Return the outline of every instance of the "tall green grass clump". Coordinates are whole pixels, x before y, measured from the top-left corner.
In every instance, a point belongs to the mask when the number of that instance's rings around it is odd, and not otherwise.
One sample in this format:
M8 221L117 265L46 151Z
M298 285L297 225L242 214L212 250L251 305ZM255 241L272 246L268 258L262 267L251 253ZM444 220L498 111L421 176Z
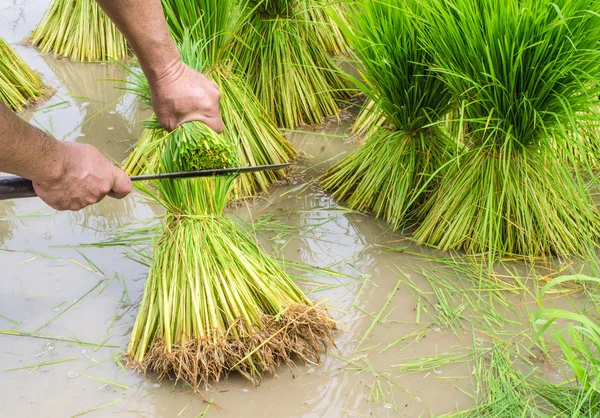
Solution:
M253 166L285 163L295 158L297 154L293 147L283 136L260 103L243 77L230 70L231 64L229 56L232 38L238 19L235 14L237 9L228 0L196 0L188 2L177 0L163 0L163 6L167 22L173 36L178 41L183 61L215 82L219 87L221 94L221 112L224 123L224 136L232 143L240 144L238 151L238 161L243 166ZM125 163L125 170L131 174L156 171L158 162L158 155L156 148L145 146L155 140L153 130L146 130ZM234 193L236 197L254 196L265 191L274 182L283 178L285 174L282 170L244 174L237 179ZM147 104L151 104L151 97L146 77L138 75L134 79L134 90Z
M319 124L327 117L338 115L340 101L350 98L352 86L349 80L330 58L321 35L329 26L314 22L307 14L308 7L313 7L305 0L250 0L241 5L243 23L238 30L232 53L234 69L248 79L251 87L271 118L281 127L294 128L304 124Z
M444 82L431 73L432 53L423 46L419 29L420 22L415 14L419 13L418 0L386 0L376 1L360 0L350 4L348 18L352 25L352 32L348 31L349 42L359 58L365 81L361 86L363 91L372 101L370 114L365 113L363 117L369 120L369 128L363 132L363 145L356 151L329 169L322 179L322 184L336 199L344 201L350 208L360 211L368 211L384 219L396 229L401 227L414 207L429 191L427 182L449 159L454 147L453 143L442 130L435 125L452 108L451 96ZM376 123L383 115L387 123Z
M155 197L167 210L163 234L155 243L154 255L138 316L135 323L127 352L130 367L157 373L159 379L168 376L183 381L196 389L218 380L236 370L256 385L263 373L275 374L276 366L283 362L291 366L295 359L313 363L318 362L320 350L331 342L335 324L325 310L308 299L276 262L267 255L248 232L239 228L224 212L235 182L234 176L202 179L169 180L156 183L156 192L146 191ZM238 165L236 148L225 136L219 136L199 122L185 123L171 134L163 131L157 123L150 127L159 138L159 162L162 172L171 172L230 167Z
M584 0L510 0L499 2L495 0L425 0L420 3L427 24L422 31L429 51L434 55L436 70L461 106L459 117L464 129L463 152L448 166L441 183L422 210L424 220L415 233L415 240L442 249L463 249L470 253L486 253L491 256L507 255L534 256L575 254L586 256L600 233L598 213L580 173L587 170L584 141L574 141L574 133L590 118L596 117L600 59L598 45L600 41L600 2Z
M330 54L334 56L340 56L347 55L350 51L344 31L340 26L346 26L350 23L346 20L345 0L297 0L304 3L306 14L306 19L308 23L314 25L313 30L317 31L318 40L320 39L324 49Z
M0 38L0 100L8 107L13 110L22 110L25 105L41 98L46 94L41 78L28 65L10 46L4 39Z
M63 56L78 61L101 61L122 60L128 57L129 50L126 40L109 18L102 10L95 0L54 0L33 32L30 41L45 53L51 52L59 56Z

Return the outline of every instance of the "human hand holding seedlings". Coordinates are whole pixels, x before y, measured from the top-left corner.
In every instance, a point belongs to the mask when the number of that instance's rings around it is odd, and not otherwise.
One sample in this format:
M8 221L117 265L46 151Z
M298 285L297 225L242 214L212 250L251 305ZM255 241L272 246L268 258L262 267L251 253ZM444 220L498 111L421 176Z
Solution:
M223 124L219 109L220 93L216 84L198 72L189 67L179 60L174 63L166 69L162 76L155 79L149 79L152 96L152 107L161 125L168 131L172 131L185 122L199 120L218 133L222 132Z
M134 51L148 80L152 95L153 110L162 126L170 132L185 122L199 120L218 133L222 132L223 126L219 109L220 94L216 84L183 63L178 50L168 31L160 0L96 0L124 35Z
M32 180L37 194L49 205L58 210L77 210L101 201L106 195L121 199L131 192L131 181L124 172L110 163L97 149L89 145L62 142L23 121L0 102L0 171L18 175ZM223 126L219 110L220 95L216 84L183 63L178 50L168 31L160 0L96 0L125 36L138 57L151 89L154 109L160 123L168 130L173 130L186 121L199 120L217 132L222 132Z

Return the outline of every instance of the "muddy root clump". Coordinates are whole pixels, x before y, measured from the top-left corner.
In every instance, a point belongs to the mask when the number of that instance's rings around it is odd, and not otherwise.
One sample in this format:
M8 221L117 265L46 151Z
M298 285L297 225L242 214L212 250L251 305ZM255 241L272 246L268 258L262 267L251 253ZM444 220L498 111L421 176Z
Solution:
M276 368L283 363L290 367L294 367L296 358L305 364L319 364L321 351L334 344L333 335L337 328L336 323L324 309L316 305L312 306L298 304L289 308L280 316L265 315L260 319L262 328L253 332L247 331L248 327L241 321L229 329L228 334L218 337L189 340L182 345L175 346L169 351L163 339L157 339L152 344L141 363L129 358L127 367L145 372L155 372L160 380L168 377L187 383L197 391L228 376L232 371L236 371L258 387L264 372L276 376Z

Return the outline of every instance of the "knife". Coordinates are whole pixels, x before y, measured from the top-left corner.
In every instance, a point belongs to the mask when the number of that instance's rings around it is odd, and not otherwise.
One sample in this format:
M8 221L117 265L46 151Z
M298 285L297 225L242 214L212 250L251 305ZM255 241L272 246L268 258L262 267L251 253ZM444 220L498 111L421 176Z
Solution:
M172 179L211 177L236 175L255 172L280 170L290 166L290 163L281 164L235 168L214 169L185 172L179 172L130 176L131 181L142 181ZM18 176L5 176L0 178L0 200L14 199L35 197L37 196L34 190L32 181Z

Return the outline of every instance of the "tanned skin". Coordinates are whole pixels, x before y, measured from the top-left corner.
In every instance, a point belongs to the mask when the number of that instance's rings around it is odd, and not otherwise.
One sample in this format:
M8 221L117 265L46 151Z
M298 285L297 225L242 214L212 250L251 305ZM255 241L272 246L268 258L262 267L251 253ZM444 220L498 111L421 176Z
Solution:
M25 122L0 102L0 171L22 176L33 181L36 193L48 205L58 210L78 210L100 201L106 196L122 199L130 193L132 187L128 176L104 157L97 149L90 145L58 141L50 135ZM223 128L219 108L220 95L216 84L183 63L175 44L169 34L164 17L160 0L96 0L127 39L139 60L151 88L153 109L163 127L170 131L187 121L200 120L220 134Z

